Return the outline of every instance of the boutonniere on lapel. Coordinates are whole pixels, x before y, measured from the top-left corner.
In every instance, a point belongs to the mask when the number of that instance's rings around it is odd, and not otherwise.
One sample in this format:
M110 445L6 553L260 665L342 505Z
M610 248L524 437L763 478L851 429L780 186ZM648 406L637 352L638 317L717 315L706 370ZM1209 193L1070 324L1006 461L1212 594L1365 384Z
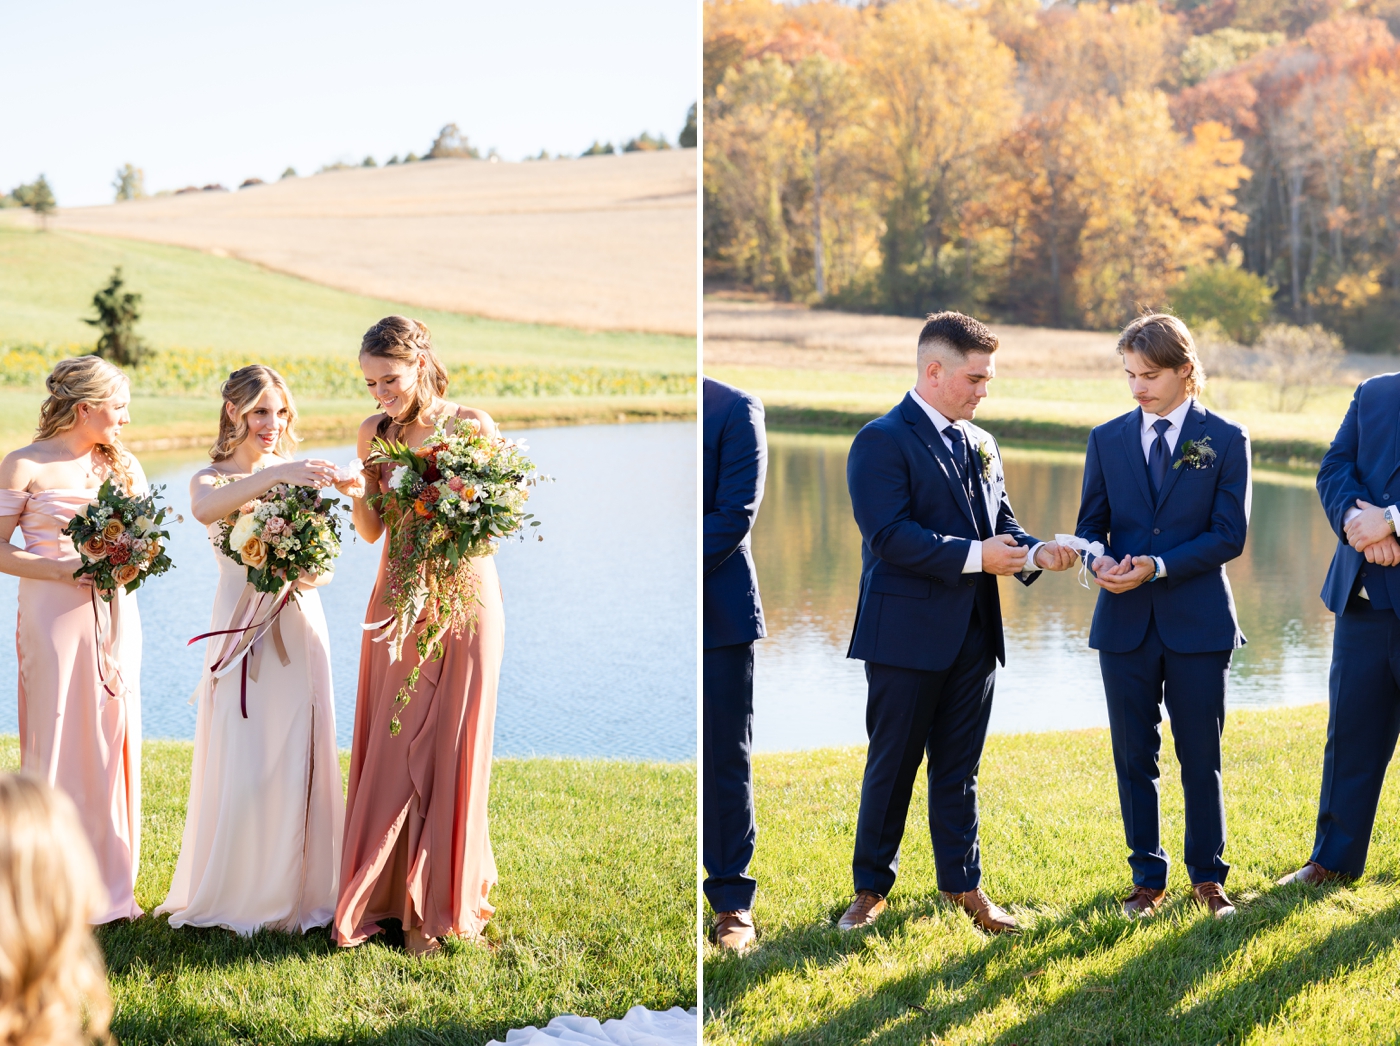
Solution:
M1180 458L1172 464L1173 470L1184 466L1188 468L1197 470L1211 468L1217 456L1216 452L1210 445L1210 437L1206 436L1198 440L1189 440L1185 442Z
M976 450L980 466L980 473L983 481L990 483L992 476L992 467L994 456L990 440L977 444Z

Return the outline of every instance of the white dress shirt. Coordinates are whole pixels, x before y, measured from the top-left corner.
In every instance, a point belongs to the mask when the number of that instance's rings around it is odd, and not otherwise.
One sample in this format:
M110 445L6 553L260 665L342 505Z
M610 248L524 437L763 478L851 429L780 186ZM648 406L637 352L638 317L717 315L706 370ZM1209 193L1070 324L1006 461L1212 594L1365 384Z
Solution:
M923 400L916 390L910 389L911 395L916 404L920 406L934 425L948 450L953 452L953 444L946 430L956 424L963 434L969 455L969 467L973 467L972 456L977 450L964 428L959 423L951 422L936 409ZM962 570L964 574L982 572L981 541L971 540L969 551ZM1038 543L1030 549L1023 573L1039 572L1041 568L1035 562L1035 554L1044 543Z
M1166 415L1155 415L1140 409L1141 423L1141 435L1145 460L1150 464L1151 447L1158 437L1154 425L1164 418L1171 423L1163 437L1167 446L1167 456L1169 460L1174 453L1180 436L1184 419L1194 403L1194 399L1190 396ZM1167 572L1163 559L1158 556L1153 556L1157 569L1157 577L1165 577Z

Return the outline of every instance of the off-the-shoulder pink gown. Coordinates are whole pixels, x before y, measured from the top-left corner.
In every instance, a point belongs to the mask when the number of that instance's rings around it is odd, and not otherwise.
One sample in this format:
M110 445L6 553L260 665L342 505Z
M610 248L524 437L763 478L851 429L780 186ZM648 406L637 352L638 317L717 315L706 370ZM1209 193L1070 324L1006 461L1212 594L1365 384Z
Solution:
M105 669L99 669L98 633L90 587L21 578L18 587L18 710L22 768L66 792L75 803L110 897L108 909L92 921L102 923L143 914L133 895L139 865L141 728L140 705L141 629L136 597L119 591L109 605L111 624L107 633ZM0 489L0 516L18 516L28 552L51 559L74 555L72 541L62 531L76 511L93 500L96 490L57 489L35 493ZM119 681L110 674L113 667L119 668Z
M410 703L400 712L401 733L390 736L396 693L419 658L411 638L404 645L402 659L390 665L388 642L376 642L378 632L368 630L363 637L347 799L346 829L333 934L341 945L357 945L380 930L379 920L393 918L434 938L450 934L478 937L494 910L487 899L497 877L486 821L498 679L504 643L504 616L501 589L493 558L472 561L480 580L475 630L447 640L442 658L424 663ZM384 601L389 538L386 532L380 567L365 623L381 621L390 615Z

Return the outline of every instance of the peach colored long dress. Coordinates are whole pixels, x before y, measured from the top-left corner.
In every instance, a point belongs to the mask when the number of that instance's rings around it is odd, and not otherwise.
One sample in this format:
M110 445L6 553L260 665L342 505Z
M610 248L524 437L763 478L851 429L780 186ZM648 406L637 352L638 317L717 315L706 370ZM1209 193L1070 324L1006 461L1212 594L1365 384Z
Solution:
M310 589L281 609L276 625L237 657L240 640L260 632L216 636L207 641L205 671L195 693L197 716L189 798L180 853L168 895L155 914L170 913L170 926L220 926L246 936L267 928L299 933L330 922L335 908L344 805L336 743L328 630L318 590ZM246 569L214 547L220 574L209 631L223 631L266 620L280 598L274 593L255 593L246 578ZM219 531L210 526L211 544Z
M111 603L96 610L111 620L100 650L91 588L66 583L19 578L18 590L18 710L22 769L66 792L74 802L109 893L108 909L92 921L102 923L143 914L134 897L140 850L140 695L141 625L135 597L119 591ZM92 500L96 491L61 489L35 493L0 489L0 516L19 515L27 552L53 559L73 555L72 541L61 532L74 513Z
M493 558L472 561L480 579L476 629L446 641L442 658L424 663L410 703L400 712L401 733L389 734L396 693L419 658L411 638L404 646L402 659L390 664L388 642L376 642L378 631L368 630L363 637L351 758L339 896L333 928L336 942L351 947L379 931L379 920L393 918L434 938L450 934L478 937L493 911L487 896L497 876L488 833L487 806L498 679L504 640L504 617L501 590ZM388 534L365 623L389 617L384 597Z

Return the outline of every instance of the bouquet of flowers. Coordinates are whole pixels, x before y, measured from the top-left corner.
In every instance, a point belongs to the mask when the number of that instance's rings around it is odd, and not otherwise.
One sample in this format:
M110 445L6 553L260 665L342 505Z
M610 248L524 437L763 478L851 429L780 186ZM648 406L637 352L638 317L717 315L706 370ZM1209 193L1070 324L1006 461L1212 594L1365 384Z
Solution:
M524 510L531 488L543 478L528 457L526 444L499 437L486 438L476 420L469 420L449 435L444 419L420 448L411 448L401 443L376 438L367 465L392 464L393 468L386 488L373 502L389 518L389 538L386 598L392 617L378 624L389 625L390 659L401 657L403 643L424 610L426 622L415 641L421 662L441 655L443 640L475 625L478 580L468 561L494 553L499 540L540 523ZM398 707L389 725L395 736L401 727L397 712L407 705L420 671L416 665L396 696Z
M276 593L305 574L323 574L331 572L334 560L340 553L340 500L321 496L316 488L279 483L218 522L217 545L225 555L247 568L247 578L257 592Z
M96 591L109 603L119 587L132 594L147 578L162 574L174 567L163 544L171 535L161 527L170 509L157 505L164 487L158 486L145 495L127 495L108 478L103 483L92 502L77 512L65 527L64 533L71 537L83 563L73 577L92 576Z

